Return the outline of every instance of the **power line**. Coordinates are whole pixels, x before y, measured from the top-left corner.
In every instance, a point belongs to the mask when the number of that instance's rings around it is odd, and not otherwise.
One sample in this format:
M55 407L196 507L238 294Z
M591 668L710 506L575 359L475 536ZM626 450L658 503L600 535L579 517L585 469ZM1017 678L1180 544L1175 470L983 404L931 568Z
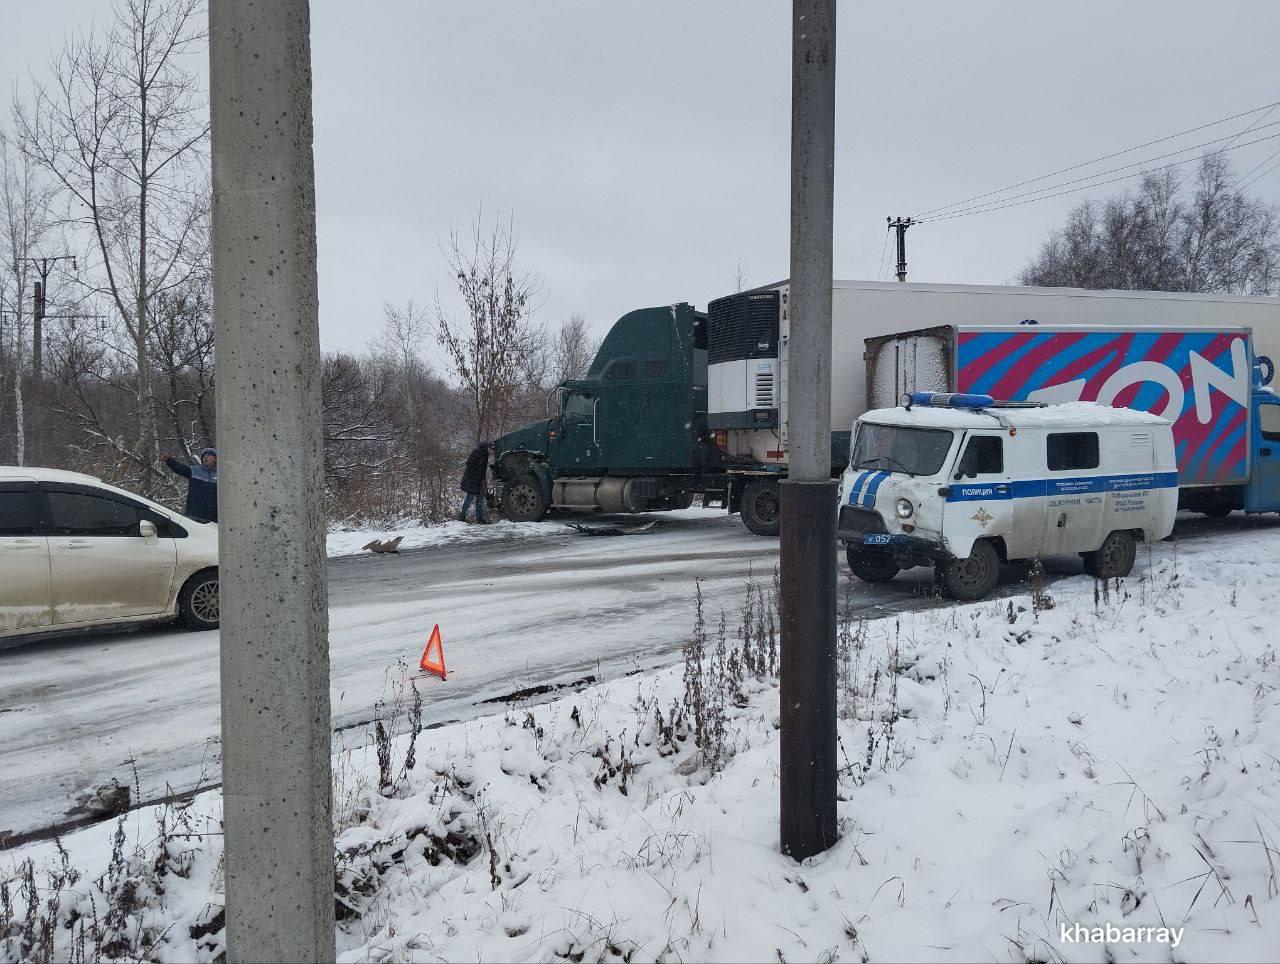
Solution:
M1242 190L1252 182L1250 179L1258 170L1268 164L1277 157L1280 157L1280 148L1250 170L1238 180L1238 189ZM1265 176L1269 171L1264 173L1260 176ZM1252 179L1257 181L1257 178Z
M1224 150L1231 147L1238 139L1258 128L1262 121L1273 113L1278 105L1273 105L1266 112L1256 119L1246 128L1235 136ZM1175 192L1179 190L1194 173L1195 168L1189 168L1187 172L1180 178L1174 188ZM1201 158L1202 162L1208 156L1208 152Z
M1236 141L1240 135L1236 134L1218 138L1185 148L1110 169L1093 173L1082 177L1000 199L984 204L975 205L971 208L964 208L931 218L920 217L919 221L937 220L984 209L990 204L1002 204L1024 198L1029 198L1037 194L1079 184L1100 177L1137 167L1144 167L1152 162L1166 159L1224 141ZM1218 150L1225 151L1248 145L1229 144ZM1280 125L1280 121L1273 121L1259 129L1264 129ZM1167 166L1174 166L1184 162L1179 161ZM1279 135L1269 135L1265 140ZM1257 143L1259 141L1252 141L1247 144Z
M887 226L884 238L884 243L882 247L882 253L880 261L880 266L877 275L877 281L882 280L885 268L887 249L889 238L889 232L892 226Z
M989 213L1039 201L1063 196L1129 179L1141 173L1151 173L1177 167L1185 161L1177 161L1139 172L1135 172L1077 187L1070 187L1064 190L1049 194L1031 193L1041 195L1023 200L1008 199L1010 203L999 203L989 206L982 206L921 220L916 223L930 223L978 214ZM1280 132L1240 144L1221 149L1225 152L1280 138Z
M1251 185L1256 183L1267 176L1280 167L1280 161L1278 161L1251 179L1246 183L1241 183L1237 186L1242 190ZM1270 160L1280 155L1280 150L1267 159Z
M936 213L994 196L1021 187L1100 163L1129 153L1219 125L1260 111L1273 109L1280 105L1280 101L1276 101L1220 119L1137 145L1132 147L1083 162L1037 177L1028 179L991 191L930 209L921 215L922 219Z

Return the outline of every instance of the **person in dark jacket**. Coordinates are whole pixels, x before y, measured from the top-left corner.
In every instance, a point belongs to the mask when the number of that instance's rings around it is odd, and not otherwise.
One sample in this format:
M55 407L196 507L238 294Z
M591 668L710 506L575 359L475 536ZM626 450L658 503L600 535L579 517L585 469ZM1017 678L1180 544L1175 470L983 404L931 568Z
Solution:
M465 495L460 515L460 521L466 522L468 510L474 505L477 523L485 523L483 508L489 452L489 443L483 442L474 448L467 458L460 486Z
M162 457L170 470L189 480L184 514L193 519L204 522L218 522L217 489L217 451L213 448L203 448L199 454L199 463L191 466L166 454Z

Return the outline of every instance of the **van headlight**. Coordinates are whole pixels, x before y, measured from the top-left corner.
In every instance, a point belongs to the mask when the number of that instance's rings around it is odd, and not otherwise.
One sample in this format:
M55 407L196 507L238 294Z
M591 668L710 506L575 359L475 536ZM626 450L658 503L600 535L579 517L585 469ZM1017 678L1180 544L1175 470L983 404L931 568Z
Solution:
M907 498L899 498L896 504L896 513L899 519L908 519L913 515L914 507L912 503Z

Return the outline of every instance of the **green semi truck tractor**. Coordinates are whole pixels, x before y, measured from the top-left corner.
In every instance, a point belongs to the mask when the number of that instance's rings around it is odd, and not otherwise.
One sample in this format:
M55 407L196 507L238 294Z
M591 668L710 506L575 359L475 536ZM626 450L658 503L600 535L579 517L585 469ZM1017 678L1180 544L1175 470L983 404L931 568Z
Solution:
M501 485L502 506L509 519L528 522L543 518L551 508L620 513L689 508L696 494L716 485L719 455L707 429L707 316L685 303L632 311L618 320L604 340L585 377L560 384L550 417L522 427L494 440L493 470Z

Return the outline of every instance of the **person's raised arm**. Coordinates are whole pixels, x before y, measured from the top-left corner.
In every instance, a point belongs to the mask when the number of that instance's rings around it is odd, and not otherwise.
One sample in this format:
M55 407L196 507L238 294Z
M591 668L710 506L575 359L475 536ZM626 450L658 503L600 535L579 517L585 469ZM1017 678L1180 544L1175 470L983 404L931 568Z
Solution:
M191 466L179 461L171 456L164 454L162 458L168 468L176 474L189 479L191 476Z

